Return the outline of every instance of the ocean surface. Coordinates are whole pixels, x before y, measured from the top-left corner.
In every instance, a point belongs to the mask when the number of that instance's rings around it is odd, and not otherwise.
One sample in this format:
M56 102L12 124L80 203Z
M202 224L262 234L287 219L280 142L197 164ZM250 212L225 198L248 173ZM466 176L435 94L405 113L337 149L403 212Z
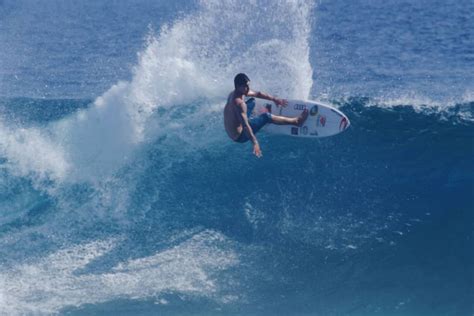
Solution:
M0 315L284 315L474 315L474 287L474 2L470 0L305 1L293 0L116 0L0 0ZM248 73L252 88L285 98L314 99L332 103L351 119L351 127L340 135L318 139L300 139L259 132L263 158L253 157L251 145L231 143L223 129L223 107L237 72Z

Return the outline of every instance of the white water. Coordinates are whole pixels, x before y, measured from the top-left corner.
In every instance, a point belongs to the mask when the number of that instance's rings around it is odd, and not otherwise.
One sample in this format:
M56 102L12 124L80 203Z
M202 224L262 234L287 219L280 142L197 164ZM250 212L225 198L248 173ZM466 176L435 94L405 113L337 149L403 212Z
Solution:
M133 79L129 82L119 82L98 98L88 108L60 121L49 125L26 129L17 129L0 125L0 152L9 160L8 168L15 174L32 177L39 181L52 180L59 183L84 181L94 183L109 177L133 157L140 144L159 135L168 134L178 134L194 144L196 140L186 135L182 127L188 127L192 130L198 123L220 113L228 92L233 89L233 78L237 72L246 72L252 80L252 88L291 98L308 98L312 83L312 69L309 62L310 3L303 1L247 1L224 1L201 1L197 12L164 26L157 34L149 34L144 51L139 54L139 61L133 72ZM166 112L196 102L202 108L180 122L172 121ZM222 130L221 126L213 126L214 134ZM155 115L158 109L163 110L159 115Z
M0 270L0 315L49 314L58 312L65 307L76 307L86 304L95 304L123 298L142 300L153 298L159 299L161 294L176 292L219 300L229 301L233 298L216 296L219 287L215 279L217 273L238 264L238 257L227 238L220 234L212 231L204 231L175 246L149 256L122 262L105 273L95 273L87 272L87 265L107 255L120 244L120 240L95 241L60 250L41 259L19 265L6 272Z

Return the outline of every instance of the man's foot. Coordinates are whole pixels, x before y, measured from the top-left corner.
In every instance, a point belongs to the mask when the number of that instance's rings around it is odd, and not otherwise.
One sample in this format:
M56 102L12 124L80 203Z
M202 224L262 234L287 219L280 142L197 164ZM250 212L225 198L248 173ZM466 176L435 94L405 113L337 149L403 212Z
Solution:
M308 109L304 109L300 116L298 118L297 116L296 125L300 127L304 124L304 123L308 117L309 113Z

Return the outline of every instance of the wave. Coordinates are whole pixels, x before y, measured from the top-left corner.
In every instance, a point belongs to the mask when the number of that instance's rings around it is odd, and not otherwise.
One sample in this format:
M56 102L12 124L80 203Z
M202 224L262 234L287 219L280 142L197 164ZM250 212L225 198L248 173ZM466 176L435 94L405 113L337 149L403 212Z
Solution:
M236 267L239 256L250 251L258 258L279 244L349 255L383 245L393 247L440 211L430 194L452 188L460 199L471 180L463 170L469 170L469 148L463 145L473 132L473 123L459 115L461 109L473 109L473 103L455 105L449 110L419 111L410 105L375 105L371 99L353 98L335 101L353 122L347 133L323 140L305 141L263 133L259 136L265 156L261 162L253 158L249 148L230 143L222 129L220 105L206 113L211 123L193 122L209 104L206 100L159 110L149 116L149 126L166 116L174 119L154 130L153 137L145 138L133 149L130 159L94 182L53 182L47 190L44 182L35 182L45 169L60 171L62 161L42 156L50 165L30 162L29 168L36 170L33 175L25 172L25 153L36 159L43 154L68 152L49 147L41 140L52 136L44 132L55 124L46 123L47 129L42 128L41 118L18 129L3 129L1 187L5 198L1 201L0 241L2 245L2 268L0 275L3 291L0 295L8 314L31 312L53 313L70 306L77 307L120 299L154 300L166 305L168 293L178 293L227 303L242 299L235 291L222 289L223 271ZM91 111L77 102L77 112L59 121L63 124L76 120L82 111ZM137 276L150 284L146 292L129 280ZM447 164L461 170L435 173ZM180 276L187 276L186 282L174 283ZM72 176L65 171L65 175L55 174L56 178ZM281 265L291 258L279 257ZM208 244L202 244L207 240L217 240ZM100 293L90 294L100 287ZM54 300L61 293L62 300Z
M312 3L304 1L250 1L244 5L239 1L200 1L197 12L149 34L131 81L117 83L95 100L61 100L5 99L0 102L0 185L3 195L0 204L1 311L10 314L58 312L69 306L79 306L123 299L154 300L164 305L168 293L201 297L225 303L241 299L237 293L249 286L225 277L238 264L240 256L246 255L245 275L272 274L255 263L275 255L280 267L291 267L294 260L285 249L315 249L326 256L333 254L348 256L381 246L392 247L429 218L443 212L444 203L433 197L452 189L452 201L459 201L472 179L468 173L472 151L466 144L472 136L473 99L437 106L432 100L380 99L358 97L330 99L352 120L351 128L343 134L321 140L301 140L262 133L259 137L265 155L262 160L255 160L248 146L234 144L227 139L222 124L222 107L236 72L249 73L254 88L290 98L308 98L313 84L308 41ZM263 10L268 4L273 10Z
M327 238L315 238L320 245L329 246L327 240L344 233L336 227L347 227L362 217L361 213L353 218L339 219L339 207L329 210L322 205L333 205L337 195L350 195L353 190L372 190L380 193L378 169L365 162L372 161L381 168L398 168L393 160L395 156L403 162L408 158L402 155L409 150L419 153L410 158L410 168L401 169L404 174L419 174L436 164L469 154L469 147L461 146L472 133L472 122L460 114L474 109L473 103L459 104L447 110L435 111L431 109L421 112L411 105L377 106L368 98L333 100L351 118L352 126L347 133L324 140L316 140L303 143L299 139L277 137L263 132L260 136L267 168L259 172L260 178L246 190L226 183L230 178L243 179L236 171L247 166L258 168L246 145L238 146L228 140L222 128L222 104L216 109L206 110L209 101L205 100L150 114L148 127L160 122L152 138L146 139L137 145L129 145L130 158L119 158L120 165L111 166L116 170L104 168L98 172L93 168L103 168L94 164L88 169L75 162L76 182L71 181L69 153L63 144L44 140L52 138L39 123L17 129L2 128L2 171L1 184L4 194L1 208L9 211L2 216L3 233L30 226L28 219L46 208L50 210L45 218L37 217L32 224L47 223L49 229L64 233L77 224L85 231L93 232L100 223L113 227L112 232L135 225L138 219L146 218L151 211L162 216L172 211L183 223L193 218L208 224L207 216L219 218L220 209L233 209L231 205L219 198L208 198L201 204L194 202L216 194L201 183L218 184L234 192L241 191L244 226L269 228L275 226L274 220L280 221L278 231L289 230L294 226L301 231L302 219L324 212L337 225L329 228L327 216L312 224L327 229ZM322 179L315 183L296 185L295 189L312 195L311 190L328 194L326 199L317 199L320 208L313 209L314 205L304 206L296 215L281 213L276 217L269 216L270 207L261 208L262 201L275 194L267 180L277 178L282 182L280 189L297 181L291 163L297 163L301 159L307 166L303 173L310 177L319 174ZM84 152L77 152L82 156L99 148L104 151L97 159L103 164L106 157L126 152L117 141L111 145L88 148L92 142L82 142ZM370 231L375 232L386 224L371 206L365 215L367 222L377 223ZM297 193L282 193L278 205L274 205L275 209L286 209L292 200L302 200ZM95 108L82 108L84 102L78 101L76 105L79 112L59 122L70 125L72 118L78 124L81 112L96 113ZM439 152L433 147L423 150L424 146L436 143L451 150L450 156ZM96 126L88 128L92 141L96 131L107 127ZM363 189L357 184L366 182L371 174L374 180ZM205 115L211 123L205 124L195 118ZM428 163L430 154L438 156L437 161ZM202 215L196 208L200 205L208 210ZM461 176L457 176L448 181L467 181ZM173 117L169 122L161 124L162 117ZM327 170L320 170L317 165L332 166ZM115 135L99 136L101 142ZM367 227L355 225L354 229L366 230ZM90 180L93 175L95 181L77 181L81 178ZM337 180L337 176L344 177L344 184ZM359 235L350 230L347 236ZM57 182L62 177L70 181ZM330 247L341 248L344 243ZM53 175L44 170L54 170ZM349 178L345 172L353 172ZM351 161L355 156L360 161ZM307 215L300 216L304 209ZM51 105L60 103L56 99Z
M466 93L462 98L448 101L436 101L429 98L410 95L403 96L403 97L385 99L374 98L366 105L385 108L404 107L402 106L413 108L416 112L421 113L437 115L441 118L448 120L470 122L474 120L473 112L474 98L470 95Z
M173 202L179 191L167 190L175 180L176 166L190 162L195 163L228 147L216 129L222 130L221 109L236 72L247 71L255 89L271 90L277 94L291 96L310 95L312 69L308 60L309 11L312 5L305 1L282 1L276 6L268 1L251 1L244 5L239 1L200 1L195 14L182 17L158 31L149 34L130 81L119 82L95 100L57 100L5 99L1 101L0 138L1 176L0 181L7 199L1 201L0 239L2 258L0 274L2 312L10 314L57 312L68 306L99 303L122 298L159 298L160 293L178 293L227 301L233 300L219 291L222 280L218 273L236 264L237 256L229 239L223 236L218 224L192 223L205 219L189 206L187 198L182 206ZM139 275L148 284L147 291L131 280ZM183 211L184 221L169 217L177 207ZM271 4L275 11L263 13L260 9ZM261 69L263 60L272 66ZM246 33L259 34L250 40ZM153 240L144 241L144 234ZM284 72L285 78L278 78Z
M447 102L434 101L428 98L409 96L396 98L384 98L354 97L350 97L330 100L335 104L341 106L345 106L353 110L357 109L362 112L369 112L371 108L378 109L382 112L385 110L400 111L413 111L418 114L421 114L420 120L433 118L439 120L449 122L453 124L468 124L474 121L474 100L464 98L455 101Z

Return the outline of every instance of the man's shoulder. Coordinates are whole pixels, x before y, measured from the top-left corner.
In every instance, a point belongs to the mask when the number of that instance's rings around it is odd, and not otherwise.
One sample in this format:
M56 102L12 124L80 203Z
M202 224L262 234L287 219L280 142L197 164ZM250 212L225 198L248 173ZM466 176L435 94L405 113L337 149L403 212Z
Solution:
M238 96L236 97L233 93L229 94L228 103L232 105L235 105L240 106L245 103L243 98Z
M241 97L236 97L233 99L233 103L238 106L246 105L245 104L245 102L243 98Z

